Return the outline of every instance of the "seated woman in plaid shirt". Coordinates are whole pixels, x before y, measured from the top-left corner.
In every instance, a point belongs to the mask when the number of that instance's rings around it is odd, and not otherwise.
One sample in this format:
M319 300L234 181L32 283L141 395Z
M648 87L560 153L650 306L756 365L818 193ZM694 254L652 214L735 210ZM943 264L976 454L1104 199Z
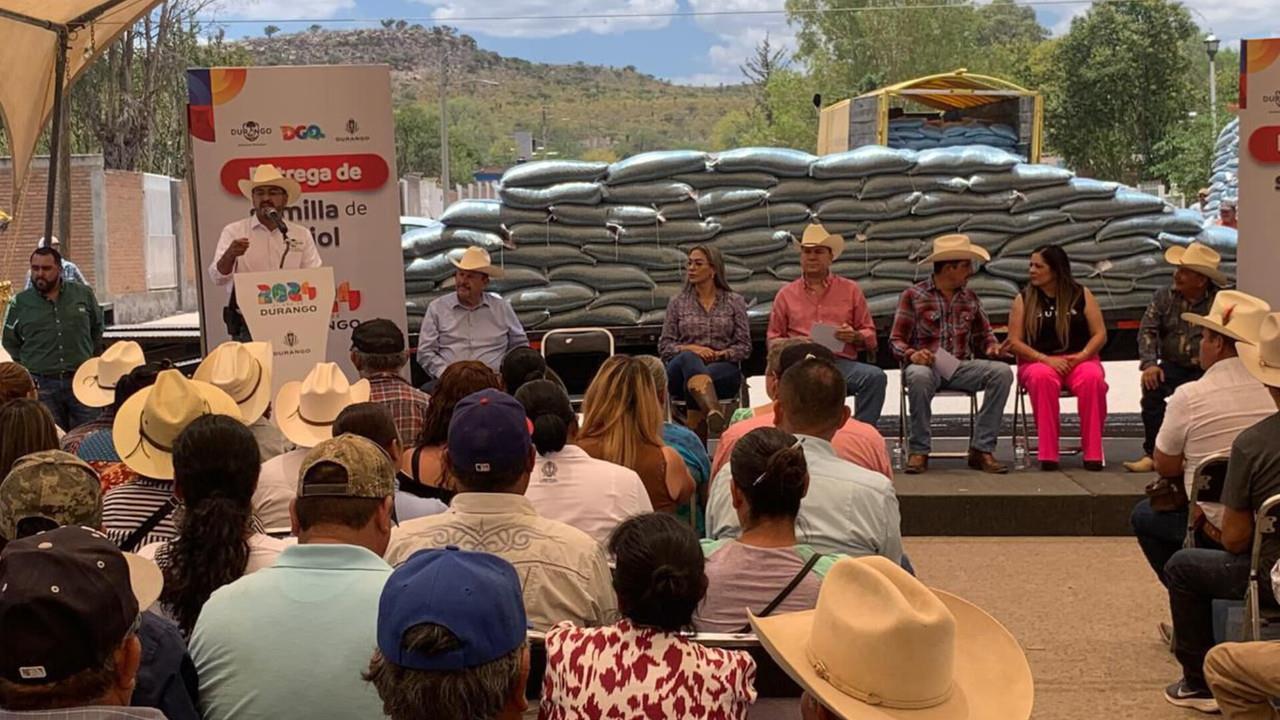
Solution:
M890 339L894 356L906 364L901 375L909 398L909 456L905 469L909 475L926 471L931 440L930 423L932 398L942 388L983 393L983 400L968 455L968 466L991 473L1006 473L1008 468L993 457L1004 408L1013 382L1012 371L1007 363L977 357L979 353L993 359L1002 352L976 294L965 286L973 271L973 262L990 260L988 251L972 243L967 235L946 235L935 239L932 253L920 263L933 263L933 275L903 292L897 308ZM958 366L941 368L934 365L940 350L959 360Z

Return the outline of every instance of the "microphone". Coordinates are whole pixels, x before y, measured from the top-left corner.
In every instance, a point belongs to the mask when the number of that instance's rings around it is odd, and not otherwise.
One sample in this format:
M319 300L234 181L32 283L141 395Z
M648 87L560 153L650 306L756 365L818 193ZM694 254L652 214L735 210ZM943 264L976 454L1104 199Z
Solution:
M266 212L266 217L274 222L284 236L287 236L288 232L287 226L278 210L271 206Z

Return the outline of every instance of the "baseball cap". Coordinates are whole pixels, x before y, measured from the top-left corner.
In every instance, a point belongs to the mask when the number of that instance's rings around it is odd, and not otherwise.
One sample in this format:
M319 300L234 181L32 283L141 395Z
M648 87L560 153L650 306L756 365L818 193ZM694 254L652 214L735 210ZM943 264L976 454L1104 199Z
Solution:
M0 554L0 643L0 677L15 683L41 685L60 681L82 671L101 667L133 628L141 613L157 600L164 582L160 571L152 561L122 553L106 536L90 528L64 527L10 542Z
M499 473L523 470L528 460L531 444L528 418L522 405L512 396L494 389L483 389L465 397L456 405L450 422L447 441L447 450L451 466L460 472L477 473Z
M352 346L354 350L365 353L376 354L388 354L401 352L405 350L405 339L401 330L390 320L380 318L361 323L351 333Z
M804 342L788 347L783 350L778 359L778 376L780 377L786 370L804 360L814 358L825 360L829 362L835 362L836 357L830 349L822 345L811 342Z
M395 494L395 469L385 451L371 440L351 433L345 433L340 436L323 441L310 450L300 465L297 497L337 496L341 497L382 499ZM305 483L304 479L311 468L320 463L330 463L340 466L346 471L347 479L345 483Z
M519 577L511 564L497 555L461 550L454 545L441 549L426 549L414 554L390 575L380 597L377 627L377 643L382 655L394 665L419 670L460 670L486 664L509 654L525 642L528 626ZM405 649L403 640L408 630L423 624L435 624L448 629L459 641L458 648L442 653L429 655Z
M101 487L98 474L91 466L71 454L58 450L49 450L28 454L17 459L0 486L0 537L16 539L18 523L29 518L45 518L59 526L74 525L100 528L102 517Z

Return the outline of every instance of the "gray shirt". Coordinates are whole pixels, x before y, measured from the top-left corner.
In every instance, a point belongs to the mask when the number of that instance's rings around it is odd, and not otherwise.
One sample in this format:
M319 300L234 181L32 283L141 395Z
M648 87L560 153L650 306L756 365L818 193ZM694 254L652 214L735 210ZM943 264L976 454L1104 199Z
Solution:
M1232 445L1227 475L1221 498L1222 503L1229 508L1254 514L1268 498L1280 492L1280 413L1276 413L1239 433ZM1271 533L1263 536L1260 560L1260 568L1270 568L1280 557L1280 533Z
M425 371L433 378L439 378L447 366L459 360L479 360L497 372L504 356L511 349L527 345L528 341L525 331L510 303L494 293L484 293L479 305L470 309L460 302L455 292L431 301L421 325L416 357Z

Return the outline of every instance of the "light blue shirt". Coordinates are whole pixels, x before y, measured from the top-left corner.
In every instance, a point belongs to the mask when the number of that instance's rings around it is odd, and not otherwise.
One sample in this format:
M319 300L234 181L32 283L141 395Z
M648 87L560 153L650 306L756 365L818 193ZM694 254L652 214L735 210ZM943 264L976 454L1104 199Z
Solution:
M838 457L831 443L820 438L796 433L804 451L810 480L807 494L802 500L797 522L797 540L823 553L842 553L853 557L881 555L898 564L902 555L899 505L892 484L884 475L861 467ZM706 508L706 521L709 536L714 539L738 537L742 531L732 504L730 486L732 481L730 464L726 463L713 480Z
M418 362L432 378L439 378L447 366L459 360L478 360L498 372L502 359L509 350L529 344L527 335L510 303L494 293L483 293L480 304L473 308L468 308L460 302L456 292L431 301L421 325L417 353Z
M376 624L381 590L392 570L382 559L364 547L333 544L309 544L286 547L273 566L257 571L215 591L202 610L190 642L190 652L197 669L204 720L276 720L280 718L383 718L382 704L372 686L360 679L376 646Z

